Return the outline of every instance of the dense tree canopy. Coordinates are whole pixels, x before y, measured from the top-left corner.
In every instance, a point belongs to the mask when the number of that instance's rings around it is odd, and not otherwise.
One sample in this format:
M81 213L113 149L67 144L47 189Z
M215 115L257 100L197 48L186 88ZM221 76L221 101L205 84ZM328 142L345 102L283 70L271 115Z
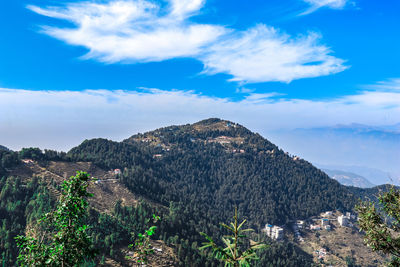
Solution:
M48 160L79 161L90 161L103 168L110 169L118 168L122 170L121 181L134 193L169 208L158 210L145 202L135 207L123 207L118 201L112 214L106 214L90 209L86 224L94 225L88 231L101 255L121 259L119 248L134 242L131 232L143 232L146 228L146 219L154 213L158 214L163 218L154 237L160 239L173 246L182 266L219 266L218 262L210 259L198 251L198 247L204 240L199 232L204 232L217 241L225 231L218 226L219 222L226 221L233 216L232 211L234 206L238 206L238 211L255 231L257 238L264 241L258 231L267 223L284 224L294 219L302 219L326 210L350 210L358 199L346 188L304 160L289 155L267 140L237 124L216 119L210 119L193 125L173 126L134 136L122 142L116 142L103 139L86 140L79 146L74 148L66 154L49 150L41 151L34 148L25 149L19 152L0 150L0 175L7 176L7 168L19 166L21 158L28 157L38 161L45 165ZM0 199L11 199L1 203L4 215L14 209L10 203L21 201L21 214L9 220L2 219L5 231L14 231L8 236L9 245L2 244L2 253L8 253L5 257L11 262L15 262L15 257L10 246L15 246L11 238L17 234L23 234L28 222L23 213L29 203L44 212L48 207L42 202L39 185L33 188L18 185L15 193L0 195ZM291 243L272 244L271 248L259 254L260 259L259 266L311 266L312 258ZM0 190L10 192L10 183L18 183L16 178L3 178ZM20 226L11 228L12 223Z
M172 217L166 219L161 228L166 233L166 239L177 236L189 243L200 244L199 232L207 232L214 238L219 239L220 229L214 225L231 217L231 208L238 205L239 211L255 229L260 229L266 223L282 224L294 219L305 218L323 211L333 209L350 210L356 202L356 198L347 189L307 162L290 156L264 138L238 125L212 118L194 125L175 126L164 128L148 133L135 135L121 143L100 139L90 140L71 150L66 156L74 160L91 160L104 167L111 168L117 167L123 169L121 180L130 190L165 205L170 206ZM180 245L187 251L178 255L197 255L189 246ZM220 125L229 123L229 127L214 127ZM223 140L234 140L229 142L218 142L219 138Z
M121 179L131 190L166 204L171 201L180 202L193 208L206 217L214 217L213 211L237 205L240 213L246 215L253 225L259 227L267 222L274 223L285 223L292 219L309 217L322 211L334 209L347 210L352 208L356 200L346 188L304 160L293 158L265 139L240 126L217 129L211 127L217 120L208 120L196 125L174 126L139 135L134 136L120 143L99 139L88 141L70 151L67 156L75 160L91 160L103 166L111 168L126 168ZM240 138L241 142L232 142L227 145L212 141L220 136L231 138ZM220 221L229 218L229 214L221 214ZM206 129L201 131L195 130L197 126ZM244 153L232 153L234 149Z
M1 224L0 235L0 252L2 263L6 266L13 266L16 261L18 250L14 238L18 235L23 234L27 228L31 227L43 214L51 209L54 202L51 198L46 187L36 178L32 179L28 184L23 184L19 178L13 177L4 177L0 179L0 220Z

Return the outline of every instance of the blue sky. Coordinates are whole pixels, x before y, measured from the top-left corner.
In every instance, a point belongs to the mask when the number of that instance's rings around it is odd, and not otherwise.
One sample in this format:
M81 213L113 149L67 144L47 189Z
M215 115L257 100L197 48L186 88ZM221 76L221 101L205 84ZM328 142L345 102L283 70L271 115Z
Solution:
M213 116L236 121L274 140L285 149L285 143L295 152L306 157L308 152L278 137L280 132L294 133L294 129L329 127L340 124L347 125L354 123L384 127L400 123L400 2L396 0L375 1L363 0L293 0L284 1L167 0L110 0L88 1L12 0L0 2L0 143L15 149L25 146L36 146L67 150L84 139L99 136L120 140L134 133L172 124L187 123ZM351 164L361 164L353 156ZM374 166L394 170L394 166ZM314 154L310 160L319 161Z
M320 68L311 73L292 77L277 77L280 73L275 73L269 78L268 71L262 72L253 79L245 76L241 82L228 81L233 78L229 71L220 67L215 74L202 72L206 69L200 59L201 55L190 55L184 51L176 51L175 56L164 55L160 52L159 58L151 59L148 54L136 61L131 55L114 55L117 59L108 61L94 55L87 60L81 58L92 48L95 52L101 49L95 45L89 47L90 36L82 37L86 40L76 40L75 45L70 45L65 42L75 43L65 35L55 39L43 32L42 26L48 26L54 29L74 29L73 19L66 20L49 17L38 14L38 8L55 7L64 8L73 5L70 1L17 0L13 1L2 1L0 10L2 41L0 45L0 86L7 88L17 88L37 90L54 90L115 89L135 90L139 87L166 89L190 90L207 95L239 99L244 96L235 94L236 88L247 87L260 93L277 91L291 98L315 99L352 94L362 90L364 86L400 76L398 64L400 60L400 52L398 48L400 37L399 17L400 3L396 1L341 1L345 6L338 8L322 7L308 15L301 15L313 6L302 0L276 1L234 1L217 0L198 2L202 3L183 23L220 27L240 35L240 31L249 31L258 25L271 27L280 32L276 38L265 38L269 40L279 39L284 34L288 35L288 42L294 42L301 36L319 35L318 40L309 48L322 46L330 50L329 55L344 62L331 71ZM159 11L159 16L168 11L168 2L160 2ZM310 64L321 59L318 51L312 51L316 54L304 62ZM98 33L96 38L118 34L116 28L107 33ZM87 12L91 7L83 1L74 1L82 4L80 12ZM96 1L109 8L119 1ZM189 44L180 48L191 50L198 48L197 44ZM95 26L87 26L86 35L97 30ZM109 50L120 50L124 45L110 45ZM161 48L149 48L146 53L152 54ZM163 53L168 54L174 48L166 47ZM241 37L221 37L230 41ZM123 15L116 12L111 19ZM105 14L98 15L104 17L104 23L108 23ZM297 57L301 57L301 51L295 51ZM252 41L263 38L262 33ZM289 59L288 64L297 63ZM297 46L304 46L299 40ZM149 44L144 41L139 46ZM135 1L123 1L127 4ZM231 54L238 51L226 51ZM70 18L77 14L69 14ZM238 70L239 74L246 70ZM222 63L212 62L217 65Z

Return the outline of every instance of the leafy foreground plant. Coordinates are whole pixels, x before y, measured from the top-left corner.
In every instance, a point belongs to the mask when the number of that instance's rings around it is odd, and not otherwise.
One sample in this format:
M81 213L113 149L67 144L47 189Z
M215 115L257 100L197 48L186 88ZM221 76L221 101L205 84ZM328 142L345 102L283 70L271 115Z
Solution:
M392 259L388 266L400 266L400 190L393 187L387 192L383 193L378 196L379 202L383 209L383 213L378 211L373 203L368 201L362 202L355 208L359 213L359 221L360 231L364 231L365 233L364 243L375 251L379 251L392 256Z
M141 264L145 264L148 263L148 256L155 253L150 243L150 239L151 237L155 232L158 226L152 225L142 234L140 232L137 236L135 243L129 245L129 248L133 248L134 255L133 257L129 256L125 257L129 259L134 259L137 263ZM154 224L160 221L160 217L153 214L153 222Z
M245 224L246 220L243 220L242 223L238 224L237 208L235 208L234 222L231 222L229 226L223 223L219 224L232 233L232 235L228 235L221 238L226 247L221 247L216 244L211 237L204 233L200 233L209 241L203 243L203 246L198 249L203 250L207 248L211 248L215 258L223 262L225 262L225 266L250 266L251 261L256 260L260 260L256 254L256 250L264 249L268 247L266 244L259 243L252 240L246 240L247 236L243 233L254 231L253 229L241 229L244 224Z
M21 266L78 266L86 262L94 259L95 254L90 237L86 233L88 226L84 224L84 220L87 214L88 203L87 198L93 196L86 191L90 181L90 176L84 172L77 172L76 176L72 176L62 184L62 195L55 211L46 214L39 222L40 229L31 231L25 236L17 236L16 240L19 251L18 261Z

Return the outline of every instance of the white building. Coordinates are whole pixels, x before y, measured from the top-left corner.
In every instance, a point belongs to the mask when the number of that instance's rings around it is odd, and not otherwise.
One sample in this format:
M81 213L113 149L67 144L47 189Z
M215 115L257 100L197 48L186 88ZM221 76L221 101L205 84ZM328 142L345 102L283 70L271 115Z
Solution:
M338 218L338 223L339 221L340 226L348 226L349 224L349 220L346 216L342 215L341 214Z
M276 226L275 227L275 239L278 240L282 239L283 237L283 228Z
M267 236L268 236L272 239L279 240L283 238L283 228L279 227L280 226L275 226L268 224L266 224L264 231L266 232Z
M272 232L273 225L267 224L266 223L264 230L267 234L269 237L271 234L271 230Z

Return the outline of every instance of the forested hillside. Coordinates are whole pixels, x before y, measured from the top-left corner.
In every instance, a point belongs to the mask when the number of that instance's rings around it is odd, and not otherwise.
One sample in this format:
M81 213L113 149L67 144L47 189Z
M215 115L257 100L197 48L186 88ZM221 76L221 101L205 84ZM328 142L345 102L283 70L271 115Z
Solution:
M370 188L362 188L350 186L348 188L350 192L351 192L361 200L366 201L378 202L378 196L383 193L385 192L389 192L392 185L388 184L383 184L385 185L381 185Z
M103 214L93 210L90 221L96 225L93 234L102 255L119 259L123 256L119 248L133 241L129 237L129 229L136 229L140 232L145 226L145 217L156 211L163 217L156 237L175 249L180 265L185 266L215 266L216 262L208 259L197 250L203 239L198 232L206 232L217 239L224 233L219 226L219 222L226 222L232 217L233 209L237 206L241 217L248 219L249 225L258 232L267 223L283 225L292 220L306 218L327 210L351 210L358 198L349 190L303 159L289 155L262 137L237 124L217 119L210 119L190 125L168 127L142 134L137 134L121 142L116 142L103 139L87 140L67 153L60 153L48 150L42 152L37 149L25 149L19 152L0 150L1 156L0 175L6 177L8 168L18 169L21 159L28 158L38 161L44 169L50 161L67 162L89 161L105 170L122 169L117 179L136 195L142 197L144 203L139 207L124 207L118 202L111 214ZM261 254L260 266L311 266L311 257L294 245L284 242ZM22 232L26 224L23 218L17 231ZM0 250L9 252L9 247L3 245Z
M118 143L99 139L86 141L80 146L71 150L67 155L74 160L90 160L109 168L125 168L122 179L128 188L167 205L170 201L181 202L206 218L215 218L214 211L218 211L218 219L228 218L233 207L237 205L241 213L250 219L253 225L260 226L267 222L281 224L297 218L304 218L324 210L334 209L345 210L353 208L355 200L345 186L343 186L306 161L289 155L259 135L251 132L242 126L229 122L216 119L210 119L191 125L169 127L146 133L133 136L122 143Z
M215 226L231 217L234 206L238 206L239 212L249 220L251 226L259 230L265 223L284 224L291 220L309 217L322 211L331 209L350 210L356 202L356 198L343 186L304 160L289 155L262 137L237 124L217 119L209 119L192 125L172 126L133 136L120 143L99 139L90 140L71 150L66 156L75 160L89 160L107 168L123 168L121 180L133 193L140 194L175 210L175 225L166 231L171 234L175 233L188 242L201 242L200 231L206 231L216 237L221 230Z
M0 177L7 174L7 170L5 170L19 164L19 158L17 153L4 149L0 149Z
M0 179L0 220L1 224L0 233L0 254L3 266L12 266L15 262L18 251L15 242L14 237L24 233L26 229L46 212L50 210L54 201L52 201L45 186L37 179L32 179L28 184L23 184L18 177L4 177Z

